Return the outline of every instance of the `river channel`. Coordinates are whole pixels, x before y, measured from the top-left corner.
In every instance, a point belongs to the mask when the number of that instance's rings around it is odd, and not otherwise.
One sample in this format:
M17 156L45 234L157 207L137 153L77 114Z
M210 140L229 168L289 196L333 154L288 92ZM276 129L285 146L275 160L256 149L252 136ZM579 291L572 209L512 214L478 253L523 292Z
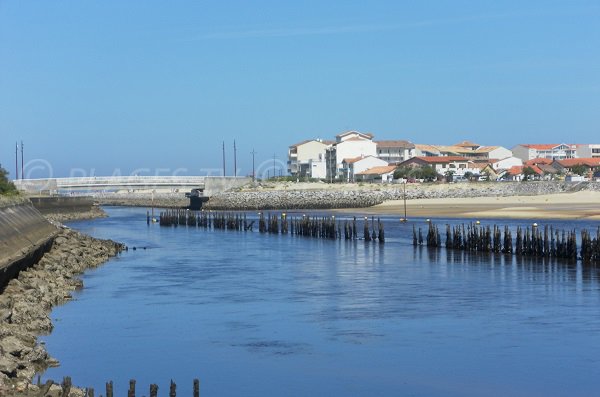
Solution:
M600 387L600 290L598 271L595 267L498 255L472 255L412 246L412 223L427 227L421 218L402 224L395 217L383 217L386 227L386 244L315 239L250 232L215 231L192 227L161 227L156 224L146 225L145 209L108 207L109 218L71 223L71 227L99 238L110 238L134 248L83 276L85 288L74 294L75 300L52 310L55 331L42 338L49 352L62 363L43 375L56 380L71 375L75 384L94 387L97 394L104 394L104 382L114 380L115 395L125 395L129 379L137 379L139 395L148 395L148 384L159 383L159 395L167 395L169 380L177 381L179 396L191 396L192 379L199 377L203 396L596 396ZM546 221L560 228L597 228L597 223ZM535 220L505 221L487 219L484 223L527 225ZM460 223L465 221L438 219L436 224Z

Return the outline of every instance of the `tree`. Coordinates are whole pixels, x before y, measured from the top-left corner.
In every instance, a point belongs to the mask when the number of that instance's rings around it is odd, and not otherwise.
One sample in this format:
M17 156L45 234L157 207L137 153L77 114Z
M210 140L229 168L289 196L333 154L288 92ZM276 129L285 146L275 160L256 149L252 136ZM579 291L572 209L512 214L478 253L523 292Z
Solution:
M536 174L535 170L531 167L528 166L523 168L522 173L524 177L523 179L524 181L529 180Z
M571 172L574 174L578 175L583 176L587 175L589 171L588 167L583 164L578 164L571 167Z
M417 168L412 171L412 176L416 178L417 179L422 179L426 181L430 182L436 179L437 179L438 175L436 171L430 166L424 166Z
M411 170L410 168L406 166L404 166L397 168L394 172L394 179L406 179L410 176L411 172Z
M14 184L7 177L8 173L5 169L0 166L0 194L3 195L16 194L17 190Z
M464 174L464 178L470 181L471 181L472 177L473 177L473 173L470 171L466 171Z
M483 172L484 178L485 176L485 181L492 181L492 172L488 169L484 169Z
M445 177L447 182L452 182L453 180L453 176L455 172L454 170L448 170L447 172L446 170Z

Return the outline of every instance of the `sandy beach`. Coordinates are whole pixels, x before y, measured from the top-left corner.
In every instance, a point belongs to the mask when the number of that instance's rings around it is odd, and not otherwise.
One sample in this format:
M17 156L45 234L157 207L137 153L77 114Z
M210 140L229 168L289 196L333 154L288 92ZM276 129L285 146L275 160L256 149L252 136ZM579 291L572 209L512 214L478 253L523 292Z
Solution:
M582 192L527 196L493 197L420 199L407 200L407 216L426 217L488 218L575 219L600 220L600 192L586 191ZM362 209L363 212L370 214L397 214L403 217L404 211L403 200L391 200L369 208Z

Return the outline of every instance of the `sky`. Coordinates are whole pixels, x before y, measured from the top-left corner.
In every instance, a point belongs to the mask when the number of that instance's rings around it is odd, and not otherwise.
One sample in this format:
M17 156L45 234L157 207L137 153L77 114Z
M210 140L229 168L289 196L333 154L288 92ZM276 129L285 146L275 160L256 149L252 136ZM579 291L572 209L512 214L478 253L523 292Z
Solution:
M500 145L510 148L519 143L599 143L600 135L600 2L595 1L472 1L453 0L425 1L238 1L0 0L0 164L15 176L15 142L24 141L25 177L151 174L156 175L217 175L222 172L222 146L225 141L227 175L233 175L233 141L237 142L237 175L251 174L253 150L256 168L286 168L288 145L307 139L330 139L347 129L373 133L376 139L405 139L417 143L450 144L467 139L485 145Z

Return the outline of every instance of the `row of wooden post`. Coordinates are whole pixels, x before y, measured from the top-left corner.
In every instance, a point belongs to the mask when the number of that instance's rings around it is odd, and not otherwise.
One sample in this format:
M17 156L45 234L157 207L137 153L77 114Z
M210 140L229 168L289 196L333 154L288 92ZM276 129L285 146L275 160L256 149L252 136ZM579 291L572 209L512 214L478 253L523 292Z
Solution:
M343 221L336 220L335 216L327 217L311 217L306 215L290 218L286 213L272 214L259 213L258 228L260 233L285 234L317 238L354 240L361 239L357 230L357 221L355 216L352 221ZM187 210L177 209L161 211L159 225L164 226L175 226L182 225L202 227L206 229L214 229L244 231L253 230L254 220L249 221L245 213L231 213L206 211L196 212ZM383 222L379 219L372 217L370 222L368 217L364 217L362 239L368 242L373 241L385 242L385 234Z
M495 225L491 226L467 225L455 226L446 225L445 238L445 248L478 252L515 254L519 256L555 258L574 260L581 259L586 262L600 261L600 226L594 236L586 230L581 230L581 249L578 251L578 241L576 231L557 230L547 225L542 229L536 226L522 228L518 226L514 245L511 231L506 225L503 229ZM442 247L442 237L437 226L429 222L427 234L424 239L422 229L413 226L413 246L424 245L434 248Z
M72 387L72 382L70 377L64 377L61 386L61 392L60 397L68 397ZM129 383L129 387L127 397L136 397L136 380L132 379ZM106 383L105 387L106 393L106 397L114 397L114 393L113 382L111 381ZM200 393L200 383L198 379L193 379L193 397L199 397ZM46 396L54 382L49 379L44 386L40 386L42 391L41 396ZM157 397L159 388L157 384L151 384L149 388L149 397ZM176 384L171 379L169 390L169 397L176 397ZM94 388L87 388L85 391L85 397L94 397Z

